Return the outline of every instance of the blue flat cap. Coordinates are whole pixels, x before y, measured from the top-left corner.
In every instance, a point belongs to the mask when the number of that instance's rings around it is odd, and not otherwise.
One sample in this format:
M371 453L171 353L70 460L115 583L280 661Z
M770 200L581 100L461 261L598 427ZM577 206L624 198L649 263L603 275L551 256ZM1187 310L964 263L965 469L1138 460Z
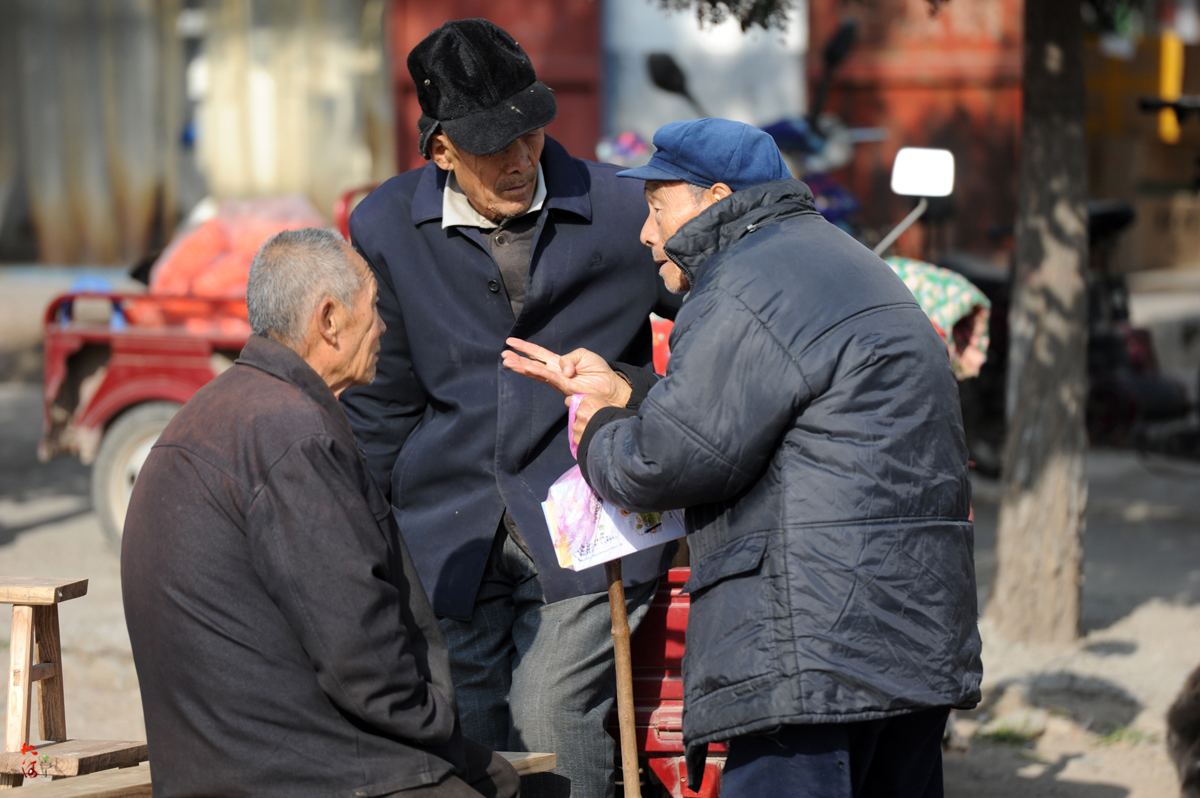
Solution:
M717 118L708 118L666 124L655 133L653 143L657 150L647 165L619 172L617 176L652 181L684 181L708 188L719 182L726 184L735 191L763 183L790 178L790 173L773 138L760 129L743 123Z

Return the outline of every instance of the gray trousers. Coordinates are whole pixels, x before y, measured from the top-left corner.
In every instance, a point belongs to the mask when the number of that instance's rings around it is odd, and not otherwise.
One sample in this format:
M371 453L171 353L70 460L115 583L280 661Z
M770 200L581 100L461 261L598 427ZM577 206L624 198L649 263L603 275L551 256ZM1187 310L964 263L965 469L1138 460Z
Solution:
M615 791L613 767L615 744L604 728L615 698L615 673L611 637L611 615L606 592L546 604L533 561L502 531L493 545L470 621L442 618L441 627L447 641L464 735L496 750L546 752L558 755L555 771L522 778L522 798L611 798ZM626 589L630 629L635 630L646 613L657 585L653 583Z

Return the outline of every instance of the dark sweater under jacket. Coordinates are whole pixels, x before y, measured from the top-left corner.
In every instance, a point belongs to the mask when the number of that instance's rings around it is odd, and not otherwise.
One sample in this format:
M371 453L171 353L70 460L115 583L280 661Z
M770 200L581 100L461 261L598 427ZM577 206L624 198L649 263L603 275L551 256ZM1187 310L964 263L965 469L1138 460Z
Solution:
M638 239L647 211L640 181L616 178L617 167L573 158L548 136L541 160L548 195L535 220L525 291L518 318L505 291L505 278L479 228L442 226L444 190L448 174L433 163L390 179L361 202L349 220L353 242L378 278L380 315L386 323L375 383L346 391L340 398L377 480L395 507L398 521L438 614L468 620L503 512L508 509L528 546L547 602L606 590L603 567L576 572L559 567L541 506L551 484L576 463L569 451L564 398L551 388L502 367L506 336L516 336L563 354L582 346L613 360L647 366L652 360L650 312L673 318L679 301L667 293L648 249ZM626 585L648 583L664 572L676 547L671 544L624 558Z
M691 606L683 667L685 690L683 728L690 766L702 765L704 744L792 724L878 719L932 706L972 707L980 698L981 667L966 452L957 389L945 346L904 284L879 258L815 212L807 186L789 179L738 191L685 225L666 244L666 253L689 275L692 290L676 318L667 375L649 390L633 419L612 408L594 416L579 454L590 483L603 498L632 511L685 508L691 554Z
M124 606L141 690L156 798L215 796L364 798L437 782L465 764L445 643L388 505L373 480L337 400L319 376L291 349L265 338L251 337L234 366L196 393L161 435L139 474L125 524L122 560Z

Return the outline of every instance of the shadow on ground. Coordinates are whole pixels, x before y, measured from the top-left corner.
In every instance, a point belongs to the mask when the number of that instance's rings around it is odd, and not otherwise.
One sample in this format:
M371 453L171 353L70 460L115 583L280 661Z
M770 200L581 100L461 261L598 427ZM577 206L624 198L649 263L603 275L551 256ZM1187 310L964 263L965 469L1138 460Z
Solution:
M971 753L948 753L944 759L944 777L946 798L1010 798L1028 795L1052 795L1058 798L1124 798L1131 793L1128 789L1115 785L1058 780L1071 761L1083 758L1082 754L1060 755L1048 762L1033 758L1031 751L1025 747L983 742L973 743Z
M41 431L42 407L39 386L2 383L0 387L0 460L0 547L9 544L22 533L45 524L66 521L91 511L90 492L90 468L82 465L75 457L59 457L47 463L40 463L37 458L37 446Z
M28 384L40 384L42 377L43 354L41 345L17 349L6 349L0 350L0 382Z
M1089 497L1084 540L1084 584L1082 592L1081 633L1107 628L1155 597L1180 606L1200 604L1200 492L1194 489L1200 481L1200 465L1192 462L1119 450L1093 449L1088 456ZM977 475L973 475L973 505L975 513L976 566L981 610L985 608L994 574L1000 491L999 482Z
M1043 710L1048 714L1069 719L1083 730L1103 735L1130 725L1142 710L1144 706L1122 686L1111 680L1065 671L1035 673L1026 677L1001 680L985 690L984 699L974 710L960 713L960 717L973 719L983 722L1012 713L1019 715L1027 709Z

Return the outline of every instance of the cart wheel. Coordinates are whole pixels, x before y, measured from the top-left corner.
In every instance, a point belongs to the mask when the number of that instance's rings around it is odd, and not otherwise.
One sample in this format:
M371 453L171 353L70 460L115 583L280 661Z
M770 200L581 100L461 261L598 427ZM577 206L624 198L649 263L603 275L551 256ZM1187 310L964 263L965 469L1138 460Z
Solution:
M91 486L93 504L106 539L116 550L120 551L124 522L132 490L142 466L156 440L179 409L179 405L166 402L152 402L137 406L123 414L105 433L92 469Z

